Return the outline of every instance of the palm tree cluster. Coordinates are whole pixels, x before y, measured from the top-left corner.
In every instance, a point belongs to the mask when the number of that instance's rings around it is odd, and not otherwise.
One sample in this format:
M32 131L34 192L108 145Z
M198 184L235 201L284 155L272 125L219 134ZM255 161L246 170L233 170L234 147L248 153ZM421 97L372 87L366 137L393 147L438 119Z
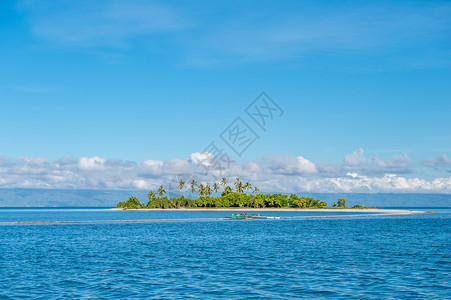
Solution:
M181 180L178 183L178 188L183 195L178 198L167 198L164 186L160 185L156 191L149 191L147 196L148 200L147 204L140 202L138 198L134 197L130 197L126 202L119 202L117 207L122 208L138 209L143 208L175 208L206 207L244 207L263 208L268 207L279 208L283 207L298 208L319 208L326 207L328 203L313 198L303 197L299 197L295 194L288 195L282 194L259 194L259 189L253 186L248 182L243 183L238 177L233 184L233 188L229 186L226 178L222 178L220 182L215 182L211 183L207 182L198 184L198 182L194 179L187 185L185 181ZM346 208L346 199L338 199L338 205L333 205L341 208ZM185 188L193 194L192 200L185 198ZM195 198L196 192L201 196L196 199ZM362 206L356 206L353 208L365 208ZM213 194L217 194L214 196L209 196ZM223 191L218 195L220 190Z
M201 198L204 197L210 197L213 193L217 197L226 196L235 192L246 196L246 191L254 192L255 196L261 191L257 187L253 187L249 182L243 183L237 178L233 185L236 189L232 189L228 184L228 180L226 178L222 178L220 182L209 183L209 182L199 184L195 179L192 179L188 186L184 180L181 180L176 184L182 195L180 198L176 198L170 199L165 197L166 191L163 185L160 185L156 191L149 191L147 196L148 200L148 205L139 202L137 198L132 197L126 202L119 202L118 207L138 208L153 207L174 207L191 206L193 201L195 200L195 193L199 194ZM185 191L186 189L192 193L192 200L185 198ZM219 192L221 189L222 184L222 191L219 196Z
M195 179L191 180L188 190L192 193L194 200L196 191L200 196L209 196L213 194L217 195L220 189L221 184L223 188L222 194L227 194L235 191L239 193L246 193L246 191L250 191L256 195L260 191L257 187L253 187L249 182L243 183L238 177L234 183L235 190L228 186L228 182L226 178L222 178L218 185L217 181L212 184L208 182L199 184ZM184 180L179 180L178 187L180 191L184 195L185 188L186 186Z

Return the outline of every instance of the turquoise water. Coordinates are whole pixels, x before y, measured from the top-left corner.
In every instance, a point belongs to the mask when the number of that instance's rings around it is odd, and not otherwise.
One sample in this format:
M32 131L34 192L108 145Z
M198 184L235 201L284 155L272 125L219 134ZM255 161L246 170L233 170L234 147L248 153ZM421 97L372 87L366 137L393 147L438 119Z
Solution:
M347 218L245 221L194 221L141 223L63 224L29 225L0 225L0 298L12 299L93 298L117 299L130 298L168 298L175 299L198 298L244 299L343 298L411 298L440 299L451 298L450 288L451 258L451 209L438 209L436 214L400 216L378 216ZM80 220L88 218L92 220L174 218L223 217L227 212L125 212L91 210L38 210L0 209L0 221L27 221ZM267 212L273 215L293 214L293 212Z

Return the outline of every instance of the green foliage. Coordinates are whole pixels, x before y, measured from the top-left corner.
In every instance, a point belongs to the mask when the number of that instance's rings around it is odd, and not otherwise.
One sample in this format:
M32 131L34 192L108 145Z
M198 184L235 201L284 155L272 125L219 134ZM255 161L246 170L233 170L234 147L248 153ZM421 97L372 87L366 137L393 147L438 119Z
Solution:
M367 209L367 207L365 206L359 205L355 205L351 208L358 209Z
M157 202L157 198L154 191L149 191L148 196L147 194L148 202L146 207L149 208L153 207Z
M149 200L147 205L140 203L136 198L132 197L126 202L120 202L117 207L122 208L191 208L222 208L226 207L241 208L282 208L286 207L297 208L321 208L327 206L327 203L311 198L300 197L300 198L293 194L289 197L284 194L266 194L250 195L233 191L225 192L219 197L212 197L203 192L199 198L194 200L183 197L177 198L171 198L165 197L157 198L152 190L148 195Z
M337 203L338 207L343 208L347 207L346 206L347 200L343 198L341 198L337 200Z
M160 185L160 187L158 189L158 196L159 194L160 198L164 198L163 197L166 193L166 191L163 186L164 185Z
M303 197L298 197L294 194L291 194L288 200L288 202L290 205L290 207L297 208L322 208L328 205L326 204L328 203L318 200L318 199Z
M283 208L287 207L294 208L322 208L327 206L326 202L317 199L306 197L299 197L294 194L289 195L281 194L259 194L259 189L253 186L248 182L243 184L238 177L233 184L235 191L227 184L227 179L223 177L219 184L215 182L211 184L208 182L199 184L195 179L191 180L188 190L193 194L192 199L185 198L184 195L178 198L169 198L165 196L166 192L162 184L156 191L150 191L147 196L148 199L147 206L140 202L137 198L132 196L125 202L119 202L116 207L121 208L138 209L141 208L188 208L192 207L207 208L225 208L229 207L244 208ZM340 198L332 207L345 208L347 200ZM181 180L178 184L179 190L184 193L184 188L188 186L185 181ZM220 196L216 197L210 196L220 191L220 185L224 186ZM365 206L356 205L352 208L366 208ZM196 191L201 196L197 199L194 198ZM254 195L249 194L254 193Z
M119 208L127 208L134 209L145 208L146 206L142 203L139 200L139 199L133 196L132 196L125 202L119 202L117 206Z
M222 192L221 196L224 196L228 194L233 192L231 188L229 186L225 186L223 193Z

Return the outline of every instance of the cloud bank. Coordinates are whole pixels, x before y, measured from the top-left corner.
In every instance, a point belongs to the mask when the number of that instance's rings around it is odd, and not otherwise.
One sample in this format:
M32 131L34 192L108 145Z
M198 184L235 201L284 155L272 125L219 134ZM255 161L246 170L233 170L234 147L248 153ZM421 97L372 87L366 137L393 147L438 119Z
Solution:
M146 159L139 163L128 161L107 159L97 156L76 158L68 156L51 162L45 157L32 158L22 157L15 159L0 158L0 188L86 189L108 189L115 190L138 189L154 189L161 184L168 186L168 190L176 190L176 180L195 178L200 182L219 181L220 177L227 177L230 181L239 176L243 181L250 181L262 191L295 192L348 192L439 193L451 193L451 177L434 178L430 180L414 177L407 177L403 174L411 173L414 166L406 154L391 157L385 160L375 157L370 159L364 156L363 149L358 149L344 157L340 164L315 163L301 156L288 156L270 155L240 164L234 162L225 170L213 170L211 163L212 153L194 153L184 159L177 158L165 160ZM424 160L422 164L433 168L450 165L448 158L444 154L441 158Z

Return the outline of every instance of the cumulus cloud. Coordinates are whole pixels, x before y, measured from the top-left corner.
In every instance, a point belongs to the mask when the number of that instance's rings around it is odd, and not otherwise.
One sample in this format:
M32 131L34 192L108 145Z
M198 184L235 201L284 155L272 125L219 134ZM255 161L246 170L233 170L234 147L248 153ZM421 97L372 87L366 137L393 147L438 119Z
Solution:
M227 168L220 170L214 170L211 160L214 156L210 153L194 153L184 159L177 158L165 160L146 159L139 163L127 161L108 159L97 156L76 158L68 156L51 162L45 157L32 158L20 157L14 160L0 157L0 188L109 189L117 190L126 189L155 189L161 184L169 185L168 190L177 191L176 181L182 179L188 181L195 178L198 182L217 181L222 177L233 179L238 176L244 181L250 181L263 191L292 192L410 192L451 193L451 177L428 180L420 178L408 178L401 176L404 169L412 167L412 163L406 154L391 157L385 160L378 158L369 159L365 157L362 149L358 149L345 157L340 164L317 164L301 156L291 156L269 155L262 158L241 163L233 163ZM445 156L433 160L426 160L429 166L446 165L449 161Z
M342 161L342 171L338 173L336 169L332 176L342 173L342 174L348 171L358 172L362 174L381 175L387 173L391 173L406 174L412 172L411 167L413 166L411 161L407 154L397 155L391 157L385 160L381 159L378 157L374 157L370 159L365 156L362 147L345 156Z
M91 158L86 157L82 157L79 161L78 164L78 168L82 170L102 170L105 168L105 164L106 160L104 158L100 158L100 157L95 156Z
M349 174L352 176L336 178L328 178L315 181L314 189L312 189L311 185L304 189L304 191L312 192L319 189L323 192L382 192L387 193L391 192L395 193L416 192L440 192L447 193L451 192L451 178L439 178L429 181L418 178L407 178L393 174L385 174L384 176L376 177L361 176L357 174Z
M315 164L307 159L301 156L295 157L289 156L267 155L263 160L263 166L267 169L272 171L272 173L283 174L310 174L317 173L317 169Z
M192 153L190 157L193 162L207 167L211 165L211 161L213 157L213 154L207 152L204 152L200 153Z
M359 167L366 165L368 162L367 158L364 156L364 152L362 148L360 148L345 156L342 163L345 168L351 168L357 166L361 166Z
M440 168L447 167L451 166L451 162L446 155L447 154L443 154L439 157L435 158L429 158L422 161L422 165L427 166L425 167Z
M48 168L49 164L46 157L44 156L42 157L33 158L23 157L19 157L17 160L17 164L12 165L10 169L9 169L11 173L19 175L24 174L31 174L35 175L44 174Z

